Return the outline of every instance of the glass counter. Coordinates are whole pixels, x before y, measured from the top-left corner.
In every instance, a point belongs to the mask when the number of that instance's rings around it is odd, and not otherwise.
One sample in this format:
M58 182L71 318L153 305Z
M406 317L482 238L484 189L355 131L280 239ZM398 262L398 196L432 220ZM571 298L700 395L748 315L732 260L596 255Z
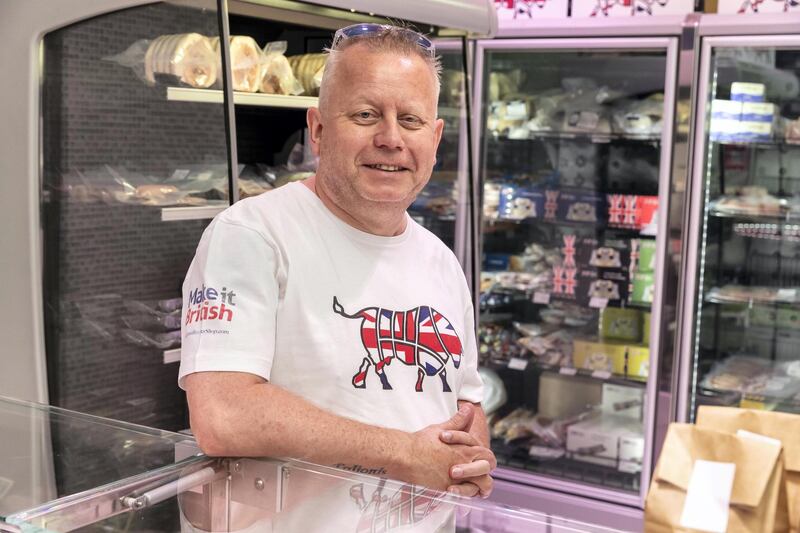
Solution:
M223 531L322 532L385 532L395 530L429 532L611 531L605 528L473 499L467 499L392 480L291 460L211 458L198 453L192 437L0 397L0 511L0 531L48 532L77 531L170 531L192 532Z

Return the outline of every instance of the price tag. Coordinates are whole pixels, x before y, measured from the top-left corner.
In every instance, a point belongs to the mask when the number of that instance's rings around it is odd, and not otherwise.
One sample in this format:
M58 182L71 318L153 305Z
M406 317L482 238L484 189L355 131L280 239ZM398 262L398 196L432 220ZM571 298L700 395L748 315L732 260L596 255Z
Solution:
M550 292L534 292L533 297L533 302L537 304L542 304L546 305L550 303Z
M517 358L511 358L508 363L508 368L510 369L524 371L527 367L529 362L527 359Z
M608 371L602 370L595 370L597 371L593 371L591 375L593 378L605 380L610 378L612 374Z
M589 303L589 307L599 309L603 309L607 307L608 303L608 299L596 297L592 297Z
M566 367L562 367L558 370L560 374L569 376L573 376L577 374L577 370L576 368Z

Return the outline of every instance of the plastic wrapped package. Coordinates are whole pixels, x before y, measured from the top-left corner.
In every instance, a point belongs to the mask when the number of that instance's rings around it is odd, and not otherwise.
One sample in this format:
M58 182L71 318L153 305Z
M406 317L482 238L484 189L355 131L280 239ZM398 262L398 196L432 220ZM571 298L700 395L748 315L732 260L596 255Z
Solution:
M156 333L130 329L121 329L120 333L123 339L130 343L137 345L141 347L165 350L180 346L181 342L181 335L180 330L172 331L165 333Z
M258 91L261 78L261 49L253 38L246 36L230 36L229 43L232 84L233 91L254 92ZM209 39L215 54L217 67L220 72L222 67L221 58L220 41L219 37ZM220 75L216 84L221 89L222 76Z
M706 388L732 391L745 392L751 380L770 374L773 366L769 360L745 355L735 355L714 364L709 373L702 379L701 386Z
M208 38L196 33L163 35L151 40L140 40L133 43L123 53L103 58L132 69L137 76L150 85L155 85L157 77L164 76L172 77L181 84L196 88L209 88L216 82L218 75L218 68L213 48Z
M612 113L612 126L614 132L628 136L637 137L644 137L657 136L661 134L664 102L662 93L656 93L645 99L630 101L623 101L614 106Z
M518 69L507 72L490 72L489 77L489 101L512 99L521 95L519 89L522 79L522 70Z
M179 310L178 312L163 315L141 314L125 315L121 317L122 322L129 328L133 329L149 331L173 331L181 328L181 318Z
M447 69L443 71L441 76L442 80L442 85L441 100L446 104L453 106L460 106L462 102L464 91L464 73L460 70Z
M321 82L324 72L324 68L328 55L324 53L316 53L291 56L287 58L292 68L294 75L302 86L306 95L318 95Z
M287 44L286 40L267 43L260 57L260 78L258 90L263 93L289 95L298 95L304 93L304 87L295 76L289 61L285 55Z

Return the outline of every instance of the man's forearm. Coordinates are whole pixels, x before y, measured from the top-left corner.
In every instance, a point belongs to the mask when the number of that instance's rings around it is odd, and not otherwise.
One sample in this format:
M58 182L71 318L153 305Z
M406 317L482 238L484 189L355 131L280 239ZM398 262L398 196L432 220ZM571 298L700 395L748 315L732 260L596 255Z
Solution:
M401 431L375 427L338 416L317 407L299 396L247 374L198 373L187 376L187 390L193 430L201 448L207 454L218 456L256 456L291 457L328 465L359 465L367 469L383 469L389 477L402 478L407 476L403 447L411 446L411 435Z

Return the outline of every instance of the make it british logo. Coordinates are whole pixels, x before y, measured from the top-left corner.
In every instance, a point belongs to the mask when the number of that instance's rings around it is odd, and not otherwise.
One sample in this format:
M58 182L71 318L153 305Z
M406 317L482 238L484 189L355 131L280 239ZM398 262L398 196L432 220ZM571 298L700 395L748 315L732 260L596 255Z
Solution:
M212 287L207 287L203 284L200 288L195 288L188 293L188 306L185 319L185 325L189 325L196 322L213 320L224 322L232 322L235 313L236 303L236 294L232 288L223 287L219 289Z

